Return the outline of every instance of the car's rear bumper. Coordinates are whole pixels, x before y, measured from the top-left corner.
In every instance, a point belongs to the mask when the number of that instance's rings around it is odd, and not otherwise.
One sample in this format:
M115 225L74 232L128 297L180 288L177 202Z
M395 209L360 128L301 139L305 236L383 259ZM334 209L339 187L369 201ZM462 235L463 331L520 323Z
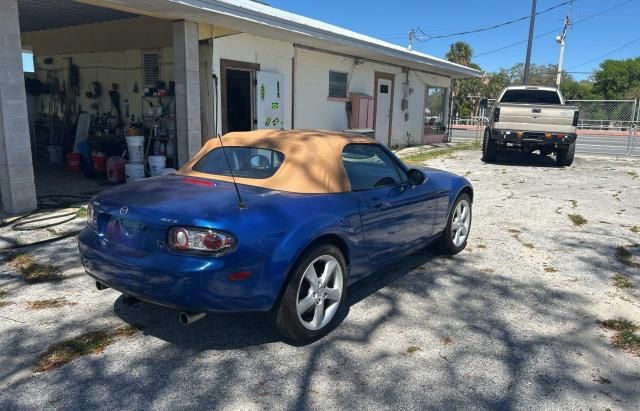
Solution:
M492 138L498 142L510 143L520 145L569 145L575 143L577 137L577 133L558 133L548 132L550 133L505 129L493 129L491 132Z
M201 258L173 256L168 259L166 256L136 258L110 255L100 243L98 236L91 229L85 229L80 233L78 243L83 265L87 273L97 281L127 295L152 303L176 309L197 312L235 312L266 311L270 309L280 290L275 288L272 292L265 292L261 281L262 273L252 272L251 278L240 281L231 281L229 275L237 271L232 267L228 267L218 259L211 261ZM239 271L244 271L246 267L241 267Z

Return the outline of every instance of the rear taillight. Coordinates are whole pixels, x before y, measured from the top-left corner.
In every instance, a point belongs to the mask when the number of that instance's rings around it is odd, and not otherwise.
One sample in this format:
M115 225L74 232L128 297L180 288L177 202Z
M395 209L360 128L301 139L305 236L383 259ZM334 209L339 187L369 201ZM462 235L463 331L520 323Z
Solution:
M575 127L579 126L578 125L579 115L579 111L575 111L574 114L573 121L572 125Z
M168 243L171 249L182 252L215 256L220 256L231 252L235 250L237 243L235 237L228 233L205 228L189 227L174 227L169 230Z
M496 107L493 112L493 122L499 122L500 114L500 108L498 107Z

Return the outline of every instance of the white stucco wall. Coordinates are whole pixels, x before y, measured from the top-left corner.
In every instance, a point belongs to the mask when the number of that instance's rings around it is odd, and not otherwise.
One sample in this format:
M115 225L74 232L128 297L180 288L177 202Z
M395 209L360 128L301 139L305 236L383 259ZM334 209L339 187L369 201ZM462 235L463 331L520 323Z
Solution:
M292 60L294 51L293 44L242 33L214 39L213 44L213 72L218 76L218 91L217 101L220 102L220 59L235 60L250 63L256 63L260 65L260 70L282 74L284 78L284 119L283 128L290 129L292 124L291 119L292 85ZM217 104L217 127L218 133L222 133L221 110L220 104Z
M418 144L422 139L426 85L450 88L450 78L419 72L409 71L407 88L403 85L407 78L401 67L375 63L366 61L354 68L354 59L323 52L296 48L295 53L295 89L296 93L295 106L295 128L314 128L336 130L346 129L348 122L344 102L328 100L329 76L330 70L350 73L349 92L359 92L374 96L374 77L376 71L395 75L392 117L391 145ZM407 89L408 107L408 118L405 118L405 111L401 110L401 101ZM410 94L408 89L414 89Z

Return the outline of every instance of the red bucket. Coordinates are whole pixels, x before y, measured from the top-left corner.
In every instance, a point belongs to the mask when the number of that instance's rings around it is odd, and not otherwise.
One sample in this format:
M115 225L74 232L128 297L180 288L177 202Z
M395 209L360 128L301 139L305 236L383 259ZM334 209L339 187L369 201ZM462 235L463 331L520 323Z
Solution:
M66 159L67 169L71 171L78 172L82 171L81 170L81 155L78 153L70 153L66 154Z
M105 155L101 154L97 154L93 156L92 157L93 163L93 167L95 171L106 171L107 167L107 158Z

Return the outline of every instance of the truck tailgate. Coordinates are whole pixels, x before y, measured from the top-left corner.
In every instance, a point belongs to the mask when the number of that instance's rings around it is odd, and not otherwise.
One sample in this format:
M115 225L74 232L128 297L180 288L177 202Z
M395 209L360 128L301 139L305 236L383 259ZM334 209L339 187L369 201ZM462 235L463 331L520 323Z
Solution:
M575 133L575 126L573 126L574 113L579 109L573 106L559 105L543 105L500 103L499 106L500 110L499 121L494 124L494 128L500 129L522 131L557 133Z

